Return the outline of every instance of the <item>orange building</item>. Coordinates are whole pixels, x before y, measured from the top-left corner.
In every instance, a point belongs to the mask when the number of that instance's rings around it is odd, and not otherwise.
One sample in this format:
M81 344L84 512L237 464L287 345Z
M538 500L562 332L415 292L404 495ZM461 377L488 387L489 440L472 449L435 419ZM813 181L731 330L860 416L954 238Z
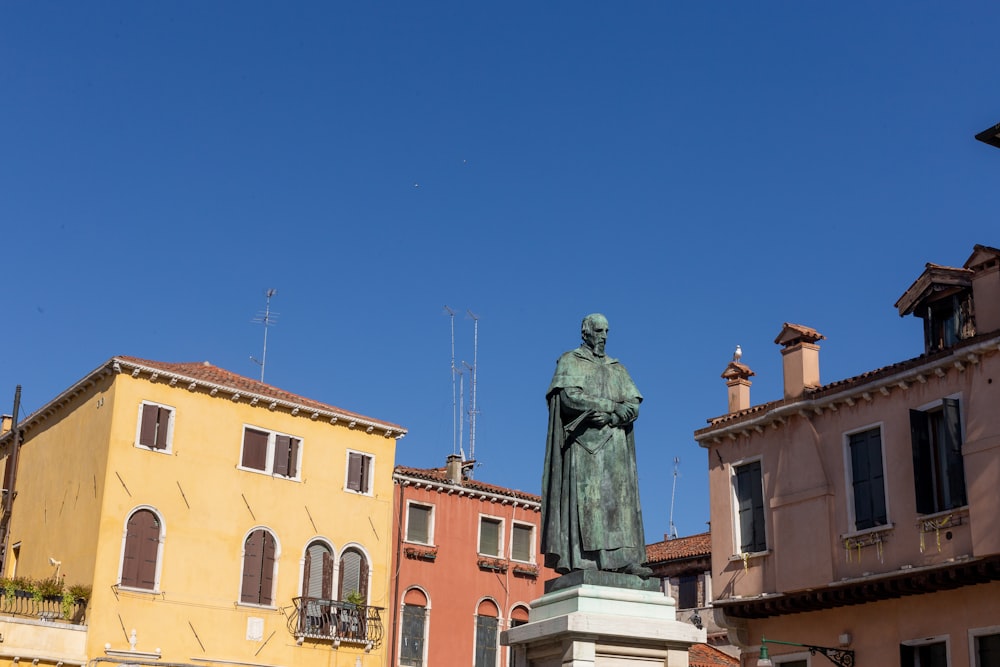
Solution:
M895 303L899 315L922 319L924 354L826 385L819 381L819 342L826 337L809 327L786 323L778 336L784 373L784 398L755 406L749 400L751 370L734 359L723 375L729 389L729 411L695 433L695 439L708 451L711 517L713 607L717 621L728 628L730 638L744 649L743 664L812 667L828 663L909 667L1000 666L1000 280L1000 249L977 246L961 268L930 264Z
M394 473L394 514L396 542L393 557L392 599L388 613L393 644L391 666L422 667L429 665L467 665L493 667L509 664L508 649L499 644L500 631L527 622L530 602L543 594L543 581L557 575L545 567L539 550L540 496L468 479L460 457L450 455L446 468L422 469L397 466Z

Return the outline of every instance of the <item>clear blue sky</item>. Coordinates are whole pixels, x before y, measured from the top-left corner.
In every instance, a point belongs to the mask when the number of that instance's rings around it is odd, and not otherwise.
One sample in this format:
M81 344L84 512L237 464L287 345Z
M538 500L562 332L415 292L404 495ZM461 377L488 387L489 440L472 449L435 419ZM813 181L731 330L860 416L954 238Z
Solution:
M35 410L112 355L127 354L164 361L207 361L253 378L264 331L250 320L264 308L264 289L277 287L278 324L270 330L266 381L290 391L408 427L396 461L413 466L441 466L453 443L449 321L443 306L456 309L457 361L472 361L472 310L480 317L477 478L538 493L546 425L544 394L559 353L578 345L580 318L597 310L610 318L609 353L622 359L646 397L636 429L647 540L667 532L673 457L681 458L674 523L683 536L707 528L707 459L691 433L727 408L722 373L737 342L754 371L753 402L781 398L781 355L772 341L786 320L822 331L821 374L827 383L921 353L920 321L899 319L892 305L928 261L960 266L976 243L1000 245L997 221L1000 151L972 139L1000 119L1000 88L995 86L1000 2L659 2L164 2L0 3L0 207L5 293L0 341L0 408L9 413L15 384L22 384L25 410Z

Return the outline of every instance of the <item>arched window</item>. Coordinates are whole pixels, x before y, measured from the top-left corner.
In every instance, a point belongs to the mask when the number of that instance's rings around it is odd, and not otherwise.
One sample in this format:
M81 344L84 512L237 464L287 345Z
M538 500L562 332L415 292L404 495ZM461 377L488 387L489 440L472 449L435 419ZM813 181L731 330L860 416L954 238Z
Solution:
M399 666L404 667L422 667L425 663L427 620L427 597L419 588L410 588L405 594L403 599L402 620L399 654Z
M309 544L305 553L303 576L303 585L302 596L312 598L331 599L333 595L333 585L334 559L332 549L325 543L318 540Z
M351 547L345 550L341 556L339 584L339 596L340 601L346 601L352 593L359 596L362 604L367 604L368 594L368 583L369 567L366 557L359 549Z
M497 667L498 646L499 610L495 603L490 600L482 600L477 608L475 638L475 667Z
M129 517L126 526L120 584L124 587L152 590L157 588L157 574L160 551L161 521L153 511L141 508Z
M510 611L509 627L514 628L529 622L529 612L528 608L522 605L517 605ZM513 667L514 663L514 651L512 646L508 650L508 666Z
M273 602L274 573L276 562L277 543L273 534L268 529L260 528L251 532L246 539L244 546L241 597L241 602L251 604L265 605L270 606Z

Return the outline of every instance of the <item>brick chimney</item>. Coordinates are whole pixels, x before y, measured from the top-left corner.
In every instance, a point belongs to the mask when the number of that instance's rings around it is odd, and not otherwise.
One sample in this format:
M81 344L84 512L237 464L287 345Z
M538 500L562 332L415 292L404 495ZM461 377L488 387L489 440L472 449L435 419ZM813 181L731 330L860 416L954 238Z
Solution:
M728 414L744 411L750 407L750 384L749 377L756 375L749 367L737 361L731 361L721 376L726 382L728 390Z
M0 416L0 435L5 434L11 430L13 417L10 415L3 414L5 415Z
M452 483L461 485L464 478L462 457L453 453L446 458L446 478Z
M975 328L977 332L987 333L1000 330L1000 250L987 246L976 244L971 256L965 263L964 268L973 270L972 283L973 298L975 305Z
M806 389L812 389L821 386L819 368L819 347L815 342L827 338L816 330L800 325L786 322L774 342L782 346L784 383L784 395L785 399L802 397Z

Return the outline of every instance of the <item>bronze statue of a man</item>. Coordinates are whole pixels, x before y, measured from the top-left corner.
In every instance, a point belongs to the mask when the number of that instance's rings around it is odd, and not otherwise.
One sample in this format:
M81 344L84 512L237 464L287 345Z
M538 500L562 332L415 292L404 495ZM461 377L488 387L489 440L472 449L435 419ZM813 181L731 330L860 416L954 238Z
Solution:
M645 540L639 500L633 429L642 397L623 365L604 354L609 324L602 314L590 314L582 322L583 345L560 356L547 394L549 420L542 488L542 525L541 548L548 566L563 574L576 570L595 569L633 574L648 578L652 571L642 565L645 560Z

